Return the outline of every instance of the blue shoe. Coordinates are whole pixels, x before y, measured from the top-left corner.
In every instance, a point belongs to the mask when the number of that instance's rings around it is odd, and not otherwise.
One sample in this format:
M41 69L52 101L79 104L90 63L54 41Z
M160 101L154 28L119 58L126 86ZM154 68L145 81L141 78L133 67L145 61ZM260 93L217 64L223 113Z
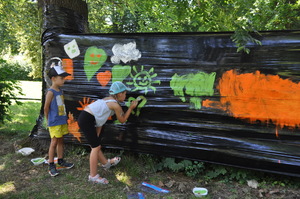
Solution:
M53 177L58 175L59 174L57 170L55 164L54 166L50 166L49 169L49 174Z
M56 164L57 171L58 170L69 169L73 167L75 165L72 163L68 163L64 161L60 164Z

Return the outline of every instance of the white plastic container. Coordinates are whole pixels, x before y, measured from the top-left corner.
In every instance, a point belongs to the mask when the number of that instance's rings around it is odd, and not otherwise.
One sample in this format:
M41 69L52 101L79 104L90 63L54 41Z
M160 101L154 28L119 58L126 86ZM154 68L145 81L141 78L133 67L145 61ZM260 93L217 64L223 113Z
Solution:
M34 165L38 165L42 164L46 161L45 158L33 158L35 159L31 159L31 161Z
M23 154L21 155L27 156L31 154L31 153L35 151L35 150L29 147L24 147L26 148L23 148L17 151L17 152Z
M200 197L205 196L208 194L208 190L206 188L196 187L194 189L193 187L193 192L196 197Z

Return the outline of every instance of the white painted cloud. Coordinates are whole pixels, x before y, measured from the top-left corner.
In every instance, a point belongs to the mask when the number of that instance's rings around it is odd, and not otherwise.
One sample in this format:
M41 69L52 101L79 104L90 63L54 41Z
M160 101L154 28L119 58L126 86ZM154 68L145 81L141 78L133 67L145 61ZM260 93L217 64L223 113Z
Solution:
M133 60L137 61L140 57L141 59L141 52L137 49L136 48L136 44L135 42L131 42L123 45L121 44L115 44L112 49L113 54L114 54L111 58L111 62L115 64L119 64L121 60L124 63L126 63L132 60Z

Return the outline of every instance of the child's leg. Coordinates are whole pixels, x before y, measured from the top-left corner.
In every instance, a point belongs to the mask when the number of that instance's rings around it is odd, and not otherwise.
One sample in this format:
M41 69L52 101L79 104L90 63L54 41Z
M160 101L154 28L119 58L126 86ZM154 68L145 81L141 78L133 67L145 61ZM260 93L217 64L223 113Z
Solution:
M79 116L77 121L80 128L82 132L83 132L91 147L90 157L89 161L90 165L90 170L89 181L105 184L109 182L104 178L99 177L98 172L98 163L99 159L98 155L100 150L100 143L98 137L100 133L101 129L101 127L99 128L95 128L95 117L89 113L85 112L87 111L82 111Z
M92 183L103 184L107 184L109 183L107 179L105 178L100 177L98 173L98 155L100 150L100 146L92 148L90 155L90 170L89 181L94 182Z
M108 161L104 155L101 149L101 146L99 146L100 148L98 154L98 160L99 160L101 164L106 164Z
M93 177L97 175L98 171L98 155L100 150L100 146L92 148L90 155L90 176Z
M49 160L49 163L53 163L54 162L54 158L56 150L57 144L57 139L58 138L54 137L50 139L52 140L51 141L48 153L49 158L48 162Z
M101 149L101 146L99 146L100 148L99 147L98 159L102 164L106 164L107 162L107 160L104 155ZM96 127L97 138L99 139L102 128L103 127Z
M57 155L58 159L63 159L63 152L64 148L63 137L59 138L57 138Z
M106 159L106 158L103 153L101 149L101 145L100 148L98 155L98 158L102 165L102 167L106 170L107 170L112 166L116 166L121 160L121 158L119 157L115 157L111 159Z
M65 169L69 169L73 167L75 165L72 163L67 162L63 159L64 155L64 144L63 135L67 134L68 132L67 125L60 125L60 132L59 130L60 135L58 139L57 137L57 149L56 147L57 152L58 162L57 166L57 170Z
M104 155L101 149L101 145L99 151L98 155L98 159L101 163L102 165L106 165L108 162L108 160ZM99 144L100 142L100 137L99 139L102 129L102 127L96 127L97 137L99 140ZM110 164L114 164L115 160L117 162L116 164L121 160L117 160L114 158L115 159L110 159Z

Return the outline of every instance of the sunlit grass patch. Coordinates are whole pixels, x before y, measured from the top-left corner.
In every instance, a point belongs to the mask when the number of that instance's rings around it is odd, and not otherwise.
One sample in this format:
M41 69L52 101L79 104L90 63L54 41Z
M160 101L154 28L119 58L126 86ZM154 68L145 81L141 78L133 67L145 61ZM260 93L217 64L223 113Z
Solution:
M9 120L5 120L3 125L0 126L0 132L17 132L19 136L20 135L24 135L24 133L29 133L32 129L36 123L36 119L38 118L41 106L41 102L24 102L20 105L14 104L9 107L10 109L10 113L11 119Z
M1 194L5 194L9 192L12 192L16 190L15 187L14 182L12 181L8 182L7 182L1 185L0 186L0 197L1 195Z
M9 168L13 166L13 161L11 160L15 160L15 159L18 155L15 153L7 153L7 154L2 156L0 160L1 164L2 162L1 167L3 170Z
M5 163L1 163L3 164L0 164L0 172L4 170L5 166Z
M125 172L120 172L116 173L116 178L121 182L129 186L132 186L131 177L132 176L128 176Z

